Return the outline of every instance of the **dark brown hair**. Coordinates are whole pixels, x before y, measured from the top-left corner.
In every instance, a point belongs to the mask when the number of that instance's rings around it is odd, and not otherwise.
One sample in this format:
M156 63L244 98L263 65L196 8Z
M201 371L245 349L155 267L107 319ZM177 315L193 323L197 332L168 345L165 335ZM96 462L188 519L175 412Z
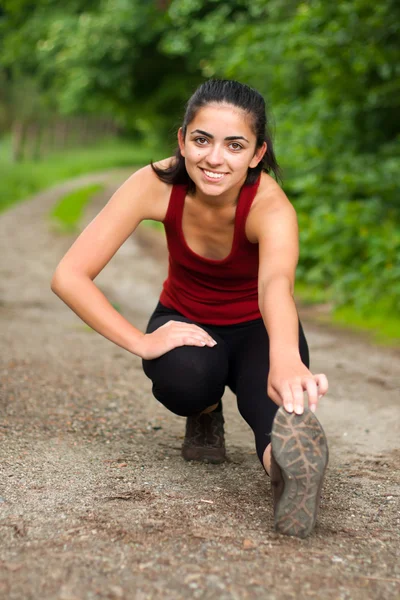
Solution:
M211 103L225 103L240 108L250 115L252 128L257 138L256 148L260 148L265 141L267 145L267 150L259 164L254 168L249 168L245 184L251 184L255 182L262 171L273 173L276 179L280 180L280 169L275 157L271 136L268 130L265 102L261 94L253 88L233 80L224 80L212 79L205 82L198 87L187 103L182 126L183 136L186 137L187 126L191 123L200 109ZM175 153L175 160L172 165L164 169L151 163L152 168L161 180L170 184L187 184L193 191L194 185L187 172L185 165L185 160L178 147Z

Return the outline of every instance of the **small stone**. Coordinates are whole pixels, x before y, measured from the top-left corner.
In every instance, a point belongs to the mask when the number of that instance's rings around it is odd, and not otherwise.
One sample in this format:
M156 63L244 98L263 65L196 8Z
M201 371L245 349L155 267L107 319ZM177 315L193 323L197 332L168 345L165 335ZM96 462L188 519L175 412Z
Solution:
M339 557L334 555L331 560L333 561L331 562L338 563L343 563L344 561L343 559Z
M112 597L117 598L123 598L124 594L123 590L120 586L114 585L116 586L110 586L109 591L111 595L112 593Z
M18 563L3 563L4 567L8 570L13 572L18 570L22 568L23 566L22 564Z
M190 586L192 582L200 578L201 576L201 574L197 573L193 574L190 574L185 577L184 582L185 584ZM197 584L196 585L197 587Z
M245 539L243 542L243 549L247 550L248 549L252 549L256 547L256 544L250 539Z

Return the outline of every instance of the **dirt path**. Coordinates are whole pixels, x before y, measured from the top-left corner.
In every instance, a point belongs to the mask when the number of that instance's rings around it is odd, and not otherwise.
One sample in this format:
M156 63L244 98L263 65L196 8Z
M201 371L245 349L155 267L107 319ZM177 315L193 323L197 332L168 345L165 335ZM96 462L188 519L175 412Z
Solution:
M371 346L360 338L316 326L304 316L314 372L327 372L332 389L317 411L330 443L330 458L317 527L306 541L274 534L270 486L256 458L250 430L237 411L233 395L225 394L224 403L230 461L222 466L187 464L180 457L184 420L167 412L152 398L149 380L143 374L140 361L89 330L49 289L51 274L73 238L56 234L48 224L47 213L56 200L73 187L100 180L108 182L108 189L90 207L85 223L103 206L123 174L90 176L52 189L0 216L1 388L0 445L0 597L8 600L171 599L243 600L248 599L396 599L400 597L399 531L400 523L400 462L399 352ZM156 303L165 271L165 252L152 248L150 232L138 232L125 244L96 281L129 320L142 328Z

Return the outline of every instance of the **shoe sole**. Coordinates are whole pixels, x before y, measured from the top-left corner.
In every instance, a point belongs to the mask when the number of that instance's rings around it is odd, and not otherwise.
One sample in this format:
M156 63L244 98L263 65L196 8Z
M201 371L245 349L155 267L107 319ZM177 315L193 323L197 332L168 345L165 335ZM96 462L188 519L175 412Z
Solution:
M280 467L284 483L284 489L281 497L275 508L274 522L275 530L283 534L304 538L310 534L315 524L317 516L323 479L329 459L329 452L326 438L321 425L313 412L306 408L302 414L289 413L281 406L275 415L271 436L272 451L276 462Z
M208 451L203 447L198 448L192 447L183 447L182 450L182 457L187 461L192 461L208 463L215 464L220 464L226 461L225 451L222 455L221 451L214 453L212 451Z

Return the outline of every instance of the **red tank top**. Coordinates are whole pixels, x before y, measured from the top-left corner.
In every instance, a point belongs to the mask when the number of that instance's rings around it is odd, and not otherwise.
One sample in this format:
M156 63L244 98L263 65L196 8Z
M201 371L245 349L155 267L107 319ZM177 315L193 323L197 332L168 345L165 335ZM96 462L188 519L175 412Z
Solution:
M187 185L173 185L168 208L164 222L169 253L169 267L168 276L163 285L160 302L167 307L174 309L195 322L222 325L234 324L260 318L261 314L258 307L258 244L249 243L245 233L245 223L260 182L260 177L255 184L242 186L236 210L233 243L230 254L224 259L218 260L205 258L192 251L186 243L182 228L182 216L187 189Z

